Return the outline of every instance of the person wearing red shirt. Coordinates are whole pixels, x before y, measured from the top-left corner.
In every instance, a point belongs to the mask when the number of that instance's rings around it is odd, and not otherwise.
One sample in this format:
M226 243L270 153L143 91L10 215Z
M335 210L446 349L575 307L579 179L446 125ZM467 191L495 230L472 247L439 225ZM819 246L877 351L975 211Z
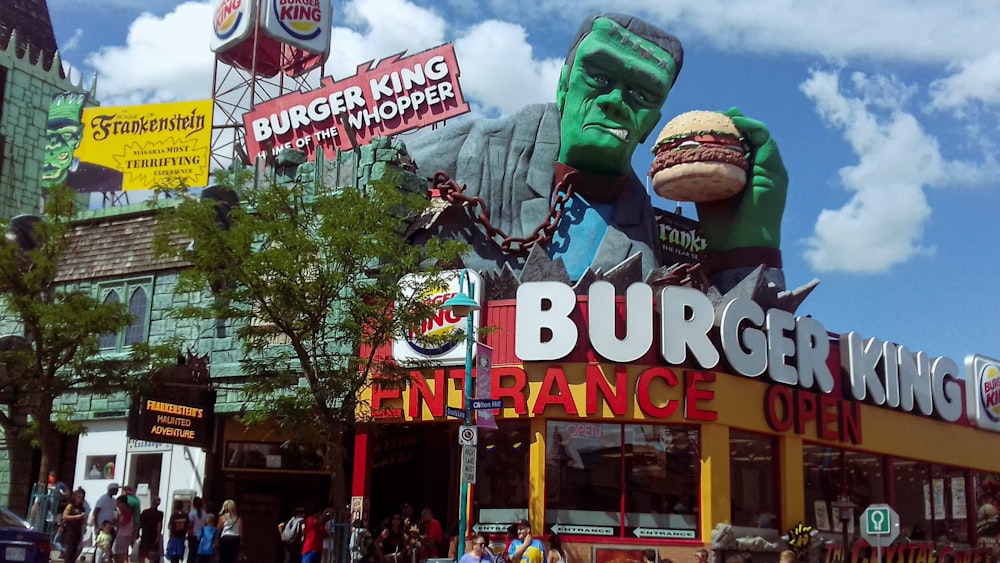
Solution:
M424 508L421 513L421 529L423 533L424 540L424 544L428 558L440 558L443 545L443 529L439 521L435 519L431 509L429 508Z
M304 528L304 538L302 548L302 563L318 563L322 560L323 544L324 539L326 536L326 524L332 517L331 509L327 509L320 513L306 517Z

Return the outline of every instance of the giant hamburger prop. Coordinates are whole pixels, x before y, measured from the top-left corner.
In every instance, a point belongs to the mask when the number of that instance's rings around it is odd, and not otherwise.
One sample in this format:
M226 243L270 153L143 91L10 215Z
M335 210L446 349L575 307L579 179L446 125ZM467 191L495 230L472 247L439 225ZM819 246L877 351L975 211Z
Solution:
M706 111L691 111L677 116L666 124L660 133L653 149L654 157L650 172L655 192L662 197L676 201L703 202L723 200L738 194L746 185L749 166L746 147L741 140L741 135L731 118L721 113Z

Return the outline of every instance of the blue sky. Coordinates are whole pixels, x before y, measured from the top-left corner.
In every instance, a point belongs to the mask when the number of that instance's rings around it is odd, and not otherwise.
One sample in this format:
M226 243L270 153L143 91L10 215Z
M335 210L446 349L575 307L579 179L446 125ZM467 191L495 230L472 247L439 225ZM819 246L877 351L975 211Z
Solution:
M785 277L792 288L817 277L822 283L799 309L835 332L853 331L961 362L972 352L1000 358L1000 300L994 277L1000 270L997 232L1000 228L1000 167L997 134L1000 129L1000 4L993 0L930 1L926 0L842 0L725 2L716 0L698 2L557 0L438 0L334 0L332 53L325 70L339 79L351 74L357 64L407 50L414 53L449 41L455 44L464 92L478 114L497 116L529 103L553 101L558 72L576 27L587 14L607 9L639 16L680 37L685 49L685 66L664 108L664 120L686 110L737 108L769 125L789 170L790 184L782 236ZM163 0L48 0L63 60L88 83L96 73L98 98L106 105L203 99L211 97L212 54L208 48L211 23L210 3ZM651 158L646 145L633 161L641 177L647 172ZM692 206L684 205L685 215L695 216Z

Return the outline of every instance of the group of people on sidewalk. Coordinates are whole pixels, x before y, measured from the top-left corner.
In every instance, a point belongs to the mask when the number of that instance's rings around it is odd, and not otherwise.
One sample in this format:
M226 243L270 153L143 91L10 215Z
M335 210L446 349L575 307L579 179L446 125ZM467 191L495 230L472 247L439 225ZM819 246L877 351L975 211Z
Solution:
M97 499L92 511L86 503L82 489L73 492L61 513L61 521L58 537L62 560L66 563L75 563L81 554L88 526L92 528L91 534L95 563L159 562L164 557L172 563L181 563L186 558L186 563L210 563L217 554L220 563L235 563L240 548L241 520L234 501L226 500L217 516L206 509L201 497L194 497L188 511L181 500L175 500L166 527L166 544L164 549L164 513L159 507L161 499L154 495L150 500L150 506L143 511L133 486L109 483L106 494Z
M299 506L294 509L293 514L288 521L279 523L278 530L285 552L284 563L317 563L321 560L324 546L324 540L327 535L327 524L333 517L333 511L329 508L308 515L304 507Z

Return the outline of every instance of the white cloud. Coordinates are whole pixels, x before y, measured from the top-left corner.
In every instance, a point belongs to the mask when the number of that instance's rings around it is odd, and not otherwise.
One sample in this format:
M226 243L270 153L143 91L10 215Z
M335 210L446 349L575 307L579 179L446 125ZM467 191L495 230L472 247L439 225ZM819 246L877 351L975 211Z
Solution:
M349 27L333 27L331 41L334 48L325 66L324 75L331 75L338 80L354 75L359 64L390 56L403 51L413 54L445 43L445 20L434 11L419 7L405 0L352 0L344 7L344 18Z
M860 73L852 74L853 91L842 92L838 73L814 71L801 87L803 92L813 100L822 119L842 131L845 139L858 157L858 164L840 169L840 181L852 195L850 200L840 209L821 211L813 234L807 241L806 259L816 271L883 272L918 255L933 252L922 241L923 231L932 214L923 189L943 182L947 166L935 138L925 132L914 116L899 109L888 109L910 97L911 89L894 78L881 76L870 77Z
M982 56L959 65L958 70L949 76L935 81L930 85L931 97L931 107L935 109L943 109L962 110L965 105L971 101L979 101L991 104L1000 105L1000 50L988 52Z
M75 28L72 36L67 40L62 42L60 46L60 53L63 54L75 50L79 45L84 33L83 28Z
M87 57L86 63L98 72L98 97L105 105L134 104L203 99L211 97L213 54L208 48L211 31L211 7L206 3L187 2L177 6L173 11L161 17L146 13L142 14L131 24L125 45L103 47Z
M563 62L562 58L535 59L524 28L512 23L491 20L476 24L455 41L456 53L462 72L461 81L464 94L479 101L486 112L511 113L527 104L554 101L557 83Z

